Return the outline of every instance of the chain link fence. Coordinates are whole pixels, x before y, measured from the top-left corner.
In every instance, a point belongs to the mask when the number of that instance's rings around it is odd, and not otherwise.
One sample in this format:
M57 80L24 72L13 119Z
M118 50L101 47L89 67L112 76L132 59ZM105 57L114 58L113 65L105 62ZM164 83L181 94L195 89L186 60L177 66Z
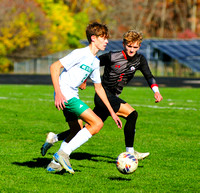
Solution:
M14 65L14 74L50 74L50 65L54 62L65 56L72 51L70 50L65 50L67 51L59 52L54 54L39 58L32 59L28 59L21 62L15 62Z

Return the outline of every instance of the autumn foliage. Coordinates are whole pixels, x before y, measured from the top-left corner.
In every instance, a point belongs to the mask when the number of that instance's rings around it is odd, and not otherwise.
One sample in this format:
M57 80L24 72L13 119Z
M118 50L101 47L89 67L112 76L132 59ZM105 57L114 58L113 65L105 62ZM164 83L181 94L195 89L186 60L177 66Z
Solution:
M184 39L200 37L200 0L189 0L185 1L179 0L165 0L161 1L157 0L96 0L0 0L0 72L7 72L12 71L13 61L21 61L28 58L35 58L71 48L75 48L80 46L80 40L85 38L85 29L88 23L94 21L99 21L108 25L112 39L121 39L124 32L134 28L143 32L145 38L179 38Z
M89 21L88 14L88 8L83 6L85 5L84 0L82 3L79 10L75 10L76 5L76 1L72 1L69 5L66 1L58 0L0 0L0 14L1 18L0 23L0 72L8 72L12 66L13 61L19 61L28 58L33 58L42 56L70 48L80 47L80 39L85 38L85 28ZM94 2L99 2L91 0L92 1L85 0L86 3L91 3L95 6Z

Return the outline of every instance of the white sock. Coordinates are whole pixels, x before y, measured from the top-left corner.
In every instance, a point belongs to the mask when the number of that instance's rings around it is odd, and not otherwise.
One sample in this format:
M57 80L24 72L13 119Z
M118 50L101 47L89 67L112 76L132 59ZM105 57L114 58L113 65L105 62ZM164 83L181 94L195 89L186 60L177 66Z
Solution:
M60 149L58 150L62 150L68 147L67 146L68 143L64 141L61 143Z
M134 153L134 148L132 147L126 147L126 152Z
M53 159L52 160L51 162L55 164L60 165L60 164Z
M58 134L54 135L53 140L54 143L58 141L58 136L57 135Z
M62 148L59 149L62 149L66 154L70 155L72 151L76 150L76 149L89 140L92 136L88 130L85 127L79 131L70 141L71 142L67 143L65 141L64 145L62 142L63 145Z

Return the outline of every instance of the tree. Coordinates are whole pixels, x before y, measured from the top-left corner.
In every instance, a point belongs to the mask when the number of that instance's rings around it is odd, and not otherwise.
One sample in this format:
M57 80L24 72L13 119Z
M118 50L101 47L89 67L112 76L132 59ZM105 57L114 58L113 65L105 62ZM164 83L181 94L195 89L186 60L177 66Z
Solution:
M19 0L14 1L10 0L1 0L1 5L0 14L2 19L0 21L0 40L1 48L0 55L8 55L12 54L12 56L27 55L36 56L34 55L40 56L46 53L48 48L48 41L50 41L46 38L47 30L44 30L49 27L49 23L39 6L33 1ZM43 48L44 42L46 46L47 44L47 48Z
M140 30L144 33L146 37L172 38L177 38L179 33L181 33L188 29L194 33L198 36L200 36L200 0L161 0L163 1L155 0L134 0L130 1L124 0L102 0L102 2L108 7L112 9L108 12L107 10L106 16L108 19L108 25L111 30L112 36L116 39L121 38L123 33L130 29L136 28L134 29Z
M37 0L37 1L40 5L46 16L51 22L50 33L51 31L52 48L51 50L52 52L64 50L69 48L81 46L79 40L85 37L85 28L88 23L88 18L87 14L81 11L74 13L67 4L63 3L65 2L61 0L54 1L56 0Z
M46 32L45 30L49 25L48 21L40 8L34 1L18 0L14 1L10 0L1 0L0 15L0 27L1 25L0 32L0 59L1 71L8 71L10 64L14 61L20 60L20 58L29 57L34 57L43 55L47 53L49 45L49 41L46 37L47 30Z
M4 72L9 71L13 61L18 61L23 60L27 58L33 58L42 56L59 51L67 49L71 47L76 47L80 46L79 40L85 38L85 27L88 22L88 18L87 14L82 12L75 14L70 11L68 6L63 3L63 1L47 0L0 0L1 5L0 9L0 71Z

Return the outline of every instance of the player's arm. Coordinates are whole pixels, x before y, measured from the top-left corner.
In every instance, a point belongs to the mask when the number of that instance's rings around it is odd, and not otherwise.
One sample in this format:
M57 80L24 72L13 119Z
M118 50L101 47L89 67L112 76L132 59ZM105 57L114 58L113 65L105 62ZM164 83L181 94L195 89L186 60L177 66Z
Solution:
M156 99L155 101L156 103L160 102L163 98L159 91L159 88L153 75L152 74L147 62L145 58L143 56L141 59L141 65L140 69L146 80L148 84L154 93L154 98Z
M63 68L63 66L60 61L58 61L54 62L50 67L50 70L52 82L54 87L55 95L55 105L58 110L60 110L61 107L62 111L64 106L65 106L64 102L67 102L66 98L64 96L61 91L59 83L59 77L61 68Z
M159 91L158 85L157 84L153 84L152 83L151 88L154 93L154 97L156 100L155 101L156 103L160 102L163 98Z
M159 88L154 77L153 76L145 79L147 80L147 81L150 87L154 93L154 97L156 100L155 101L156 103L160 102L163 98L159 91Z
M119 128L122 128L122 123L121 121L112 108L109 102L106 94L104 89L101 84L102 83L94 83L95 90L98 95L104 103L108 109L113 119Z
M86 85L87 79L78 87L82 90L85 90L86 88L86 87L87 83Z

